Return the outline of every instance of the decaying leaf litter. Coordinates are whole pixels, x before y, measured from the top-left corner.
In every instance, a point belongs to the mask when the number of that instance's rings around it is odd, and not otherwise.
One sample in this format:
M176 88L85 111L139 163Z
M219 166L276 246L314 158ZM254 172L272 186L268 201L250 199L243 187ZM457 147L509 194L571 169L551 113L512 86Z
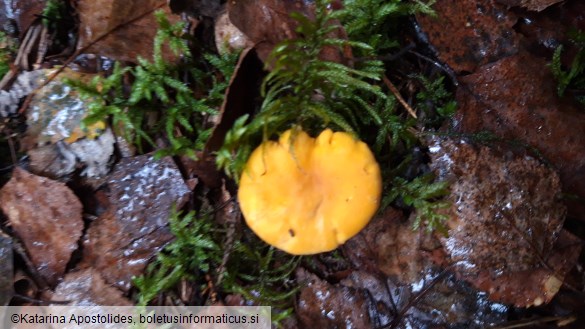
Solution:
M394 89L377 80L368 81L393 99L398 97L408 108L394 106L398 114L380 117L396 124L384 131L378 158L384 175L385 194L392 196L364 230L333 252L295 259L264 245L245 227L235 198L238 184L216 168L214 159L233 135L245 128L241 116L255 116L263 101L263 78L280 63L269 54L284 41L308 37L298 31L303 22L290 13L318 20L319 2L253 0L222 3L214 1L85 1L46 1L8 1L0 12L3 48L19 43L8 57L12 62L1 84L2 174L0 205L3 212L0 256L7 279L0 281L1 302L17 304L53 301L84 305L181 304L273 305L280 325L287 327L425 328L462 327L582 327L585 305L582 242L584 238L583 129L585 125L578 74L561 98L552 59L562 44L560 68L569 71L583 47L571 37L585 30L585 7L578 1L435 1L432 14L419 9L380 23L395 37L396 44L377 43L376 38L353 40L355 26L342 16L328 21L332 28L321 38L374 43L384 64L383 77ZM80 80L79 75L116 74L114 60L139 69L119 73L120 95L130 97L133 80L171 71L167 63L178 64L182 74L172 76L190 89L170 81L134 103L113 97L105 100L128 107L152 103L161 109L148 109L131 136L122 136L112 117L89 122L82 111L95 99L80 98L70 80ZM369 54L346 43L324 45L316 54L318 60L359 69ZM447 105L444 97L421 97L427 86L416 75L436 80L441 75L457 101L457 112L439 125L432 122ZM192 41L189 58L172 50L173 35L156 38L162 22L152 14L161 9L168 27L184 18L188 23L180 33ZM229 75L209 61L192 61L216 52L223 41L222 50L245 47ZM424 209L446 219L445 234L411 226ZM210 137L190 153L174 144L193 137L190 120L201 120L196 125ZM184 118L175 95L194 94L201 111ZM328 2L325 8L330 14L356 3L374 8L380 0ZM341 94L325 94L316 88L304 104L327 102L323 97L345 97ZM356 129L360 138L373 143L377 127L373 124ZM432 182L430 172L449 185L449 192L423 188ZM159 119L172 124L140 139L141 127L154 127ZM223 83L224 99L215 102L207 89ZM170 119L159 113L164 107L180 113ZM390 185L411 181L399 195ZM197 212L182 218L177 209ZM66 64L56 77L46 74ZM258 263L267 271L255 272ZM414 109L417 121L408 113Z

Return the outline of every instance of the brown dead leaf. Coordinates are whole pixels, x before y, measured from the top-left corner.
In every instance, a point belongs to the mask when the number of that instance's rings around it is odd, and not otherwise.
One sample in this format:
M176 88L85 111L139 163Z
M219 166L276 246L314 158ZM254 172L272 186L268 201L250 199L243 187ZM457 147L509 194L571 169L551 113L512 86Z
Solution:
M556 82L544 60L525 53L521 53L480 68L476 73L460 78L461 86L457 91L458 111L455 121L459 123L457 129L463 132L472 133L488 130L503 139L522 141L538 149L546 160L559 172L564 192L578 196L582 200L573 202L567 201L570 213L576 217L585 220L585 167L585 133L585 113L574 104L558 98L556 94Z
M297 21L291 18L290 14L294 12L300 13L310 19L314 19L314 4L308 1L302 0L240 0L236 1L228 1L228 12L230 21L251 40L254 45L259 58L265 63L274 46L284 40L293 39L297 38L296 28L298 27ZM320 57L325 60L342 63L348 63L351 59L351 52L349 48L343 50L343 53L334 48L328 47L321 52ZM331 36L346 39L346 33L340 25L340 28L331 32Z
M436 12L436 16L418 15L417 19L432 45L436 48L438 57L458 73L465 72L474 72L477 67L500 59L518 52L519 38L512 28L518 18L504 6L497 4L492 0L461 1L453 0L438 0L433 7Z
M537 306L550 302L560 289L563 283L563 277L575 264L578 259L581 249L582 241L563 229L559 234L556 244L552 248L551 252L547 259L547 266L543 267L513 272L506 272L495 276L487 271L482 272L476 277L469 278L470 282L480 290L488 292L491 300L498 300L507 303L513 303L518 307Z
M495 0L498 2L507 5L511 7L516 6L522 7L532 11L537 11L539 12L555 4L564 1L562 0Z
M433 250L441 248L439 241L428 235L413 230L410 222L405 219L401 211L389 207L385 212L375 218L356 236L346 242L342 249L346 257L353 263L355 267L375 273L380 272L395 279L399 282L408 283L416 282L423 278L425 271L433 265L430 257Z
M78 241L81 236L83 227L82 212L82 206L79 200L65 184L31 174L18 167L13 172L12 178L0 191L0 207L9 219L9 223L25 245L31 260L40 274L52 285L57 283L64 273L72 253L78 246Z
M13 287L14 283L14 270L13 266L14 262L12 250L12 239L0 230L0 306L6 306L10 301L14 293Z
M369 311L369 302L367 294L364 291L342 286L334 286L303 269L297 270L297 280L305 284L305 287L301 289L296 308L296 313L304 328L372 328Z
M224 101L220 109L219 123L213 129L212 133L205 146L206 153L210 154L218 150L223 144L225 135L233 125L237 119L246 114L251 114L254 112L256 105L255 99L260 96L260 85L264 74L262 68L262 64L259 60L254 49L250 48L242 51L226 91Z
M108 57L114 60L136 62L139 56L151 61L153 53L153 42L158 26L152 13L158 8L162 8L171 22L175 23L179 20L179 16L173 15L164 0L82 0L77 2L77 9L80 19L78 50L87 46L95 40L118 26L125 25L115 30L102 40L91 46L86 52L94 53L99 55ZM163 57L168 60L172 60L176 57L169 51L163 51ZM145 14L147 14L142 18L129 24L125 24Z
M87 306L96 306L100 305L115 306L132 306L133 304L126 298L122 296L122 291L119 290L106 283L104 279L96 272L92 268L79 271L71 272L66 275L64 279L56 288L51 300L56 301L69 301L68 305Z
M312 15L312 9L305 1L299 0L243 0L239 1L228 1L227 9L230 21L252 41L255 45L259 58L265 61L275 45L283 40L296 38L296 34L295 30L297 26L296 21L290 18L289 14L293 11L295 11L307 16Z
M524 307L546 303L555 295L567 272L574 266L580 251L580 246L576 238L568 238L568 233L561 232L566 210L560 200L561 190L558 175L529 156L517 156L505 150L497 152L486 147L475 148L466 142L443 139L436 139L430 148L432 161L431 168L437 172L440 178L450 181L451 194L448 198L451 202L448 237L440 239L459 274L478 288L489 293L491 299ZM569 240L559 241L559 234Z
M130 158L124 158L116 166L107 183L107 191L110 203L109 209L90 226L84 244L85 252L81 267L94 267L106 281L125 291L130 288L132 276L141 274L147 264L163 247L172 237L167 225L171 208L175 205L179 209L186 201L190 192L170 156L156 161L151 154Z

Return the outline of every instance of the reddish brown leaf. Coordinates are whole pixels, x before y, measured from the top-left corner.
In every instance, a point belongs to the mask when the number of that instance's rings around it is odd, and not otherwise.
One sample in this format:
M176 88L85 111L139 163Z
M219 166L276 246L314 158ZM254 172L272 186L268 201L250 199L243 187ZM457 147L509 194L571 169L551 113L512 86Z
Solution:
M541 11L555 4L564 1L562 0L497 0L497 2L510 6L519 6L527 9L533 11Z
M432 7L436 12L436 16L417 15L417 19L430 42L438 52L438 57L457 72L474 72L476 68L487 63L495 62L501 58L514 54L518 51L519 39L512 27L516 22L516 18L513 13L509 12L505 6L496 4L491 0L461 1L451 0L440 0Z
M62 276L73 251L77 249L78 241L81 236L83 227L82 214L82 206L78 199L65 184L42 177L33 175L17 167L13 172L12 178L0 191L0 206L8 218L11 225L24 244L30 257L38 272L51 284L55 284Z
M528 306L538 306L544 303L549 303L557 293L562 284L562 280L565 274L575 265L581 250L582 241L563 229L560 234L547 259L547 264L550 269L543 267L512 272L508 272L495 276L487 271L483 271L476 277L469 277L470 282L479 289L488 292L491 300L499 300L508 303L513 303L517 306L523 307Z
M265 61L275 45L283 40L296 38L296 34L295 30L297 25L296 21L290 18L289 14L294 10L303 14L308 15L312 13L312 8L303 1L297 0L243 0L241 1L229 1L227 6L230 21L252 41L260 58Z
M172 237L167 227L169 215L173 204L180 208L187 199L190 192L172 159L168 157L156 161L151 154L137 157L122 159L116 166L107 183L107 187L110 204L108 210L91 225L84 243L85 251L82 267L94 267L106 281L121 289L126 290L130 288L132 276L141 274L146 265Z
M254 43L259 58L265 62L269 55L275 45L284 40L293 39L297 37L296 29L298 25L297 21L290 17L291 13L296 12L308 17L310 19L314 18L314 4L305 0L239 0L239 1L228 1L228 12L230 21ZM320 55L322 59L341 63L345 63L351 60L351 51L345 48L342 53L338 49L326 47ZM331 36L346 39L345 31L341 27L331 32Z
M556 94L556 83L545 61L539 58L523 53L483 67L474 74L460 78L462 85L457 92L459 107L456 121L460 131L472 133L487 130L502 138L510 140L521 140L539 150L547 161L553 165L559 173L565 192L577 195L581 201L569 203L569 212L584 221L585 205L582 200L585 199L585 137L585 113L574 104L559 99Z
M94 53L117 60L135 62L138 56L151 60L153 53L153 42L158 26L153 15L154 9L162 7L170 21L174 23L179 20L179 16L171 14L165 0L83 0L76 3L80 21L78 49L82 49L100 37L118 26L125 25L114 31L102 40L90 47L86 52ZM170 51L166 51L162 54L167 60L175 58ZM144 14L147 14L142 18L129 24L125 24Z
M134 305L129 300L122 296L122 291L119 290L106 283L100 274L91 269L86 270L71 272L67 274L62 282L57 286L51 300L60 301L69 301L69 305L86 306L95 306L99 305L116 306L130 306Z
M334 286L299 268L297 272L297 279L306 285L301 291L297 303L296 312L298 317L304 328L372 328L372 325L368 309L369 305L368 298L364 291L362 291L342 286Z
M561 231L565 213L565 209L560 200L561 190L558 174L528 156L516 156L506 150L499 153L484 147L475 148L466 142L437 139L431 147L432 167L441 178L451 182L449 200L453 203L449 211L449 235L441 241L457 272L479 289L490 293L490 299L525 307L549 302L556 293L565 275L575 263L581 247L575 239L563 241L573 241L559 250L559 234L566 238L567 234Z
M402 212L389 207L382 215L376 217L355 237L346 242L342 249L344 253L356 268L364 269L375 273L379 272L397 279L398 282L409 283L417 282L424 277L425 271L433 265L423 250L431 251L440 247L439 241L429 236L413 230L410 222L406 220Z

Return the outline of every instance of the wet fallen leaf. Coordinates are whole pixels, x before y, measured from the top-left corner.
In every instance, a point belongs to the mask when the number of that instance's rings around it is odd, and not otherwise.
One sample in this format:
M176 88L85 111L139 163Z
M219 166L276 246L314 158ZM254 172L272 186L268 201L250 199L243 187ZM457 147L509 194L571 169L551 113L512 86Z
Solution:
M298 25L297 21L291 18L290 14L294 12L300 13L310 19L314 18L314 6L310 1L302 0L240 0L238 1L229 1L227 6L230 21L252 41L260 59L265 62L275 45L284 40L293 39L297 37L296 29ZM351 59L351 53L348 48L342 53L333 48L325 47L320 55L322 59L341 63L345 63ZM345 33L341 27L331 32L331 35L342 39L346 39Z
M465 72L474 72L476 68L482 65L496 61L503 57L515 54L519 48L519 39L513 29L517 19L513 13L507 10L506 6L494 3L494 0L459 1L453 0L438 0L432 8L436 11L436 16L417 15L417 20L432 45L436 48L438 57L458 73Z
M81 236L83 227L82 212L82 206L78 199L65 184L31 174L18 167L13 172L12 178L0 191L0 207L6 215L15 232L22 241L37 271L46 279L49 284L56 284L63 274L72 254L78 247L78 241Z
M574 266L581 248L578 240L562 230L565 213L565 208L560 199L561 193L560 181L557 174L531 157L514 154L507 150L495 151L484 146L476 148L462 140L435 139L430 148L432 161L431 168L437 172L440 178L451 182L449 200L453 203L447 214L451 217L447 223L449 230L448 237L440 239L457 272L477 288L489 293L489 299L525 307L549 302L559 289L566 273Z
M179 209L186 201L190 192L173 160L168 157L156 161L151 154L130 158L124 158L115 167L114 171L109 175L106 188L110 204L108 210L91 224L84 242L84 256L80 268L93 267L109 283L125 291L131 287L131 278L136 275L140 275L152 257L156 255L172 237L167 225L171 208L175 205Z
M84 0L76 2L80 20L78 49L83 49L95 40L118 26L125 25L117 29L85 51L108 57L114 60L136 62L138 55L151 61L153 53L153 42L158 26L152 13L157 8L162 8L165 12L171 23L176 23L180 16L171 14L170 9L164 0L135 0L131 1L123 0ZM170 51L164 51L163 56L168 60L175 58ZM144 14L147 14L142 18L129 24L123 25Z
M372 328L372 324L370 318L368 297L364 291L360 291L353 288L341 286L334 286L312 274L300 268L297 272L297 280L304 283L305 287L301 289L296 308L296 313L304 328Z
M12 245L12 240L9 236L5 234L0 230L0 306L4 306L8 305L14 293L13 287L14 283L14 275Z
M424 272L433 265L430 255L434 249L440 248L439 242L431 236L413 230L410 222L405 219L401 211L389 207L384 213L376 217L355 237L347 241L342 250L356 268L364 269L375 273L380 272L406 284L419 281L424 276Z
M458 130L467 133L490 131L498 137L508 140L522 141L536 148L547 161L551 163L560 174L564 192L576 195L582 199L575 201L567 200L570 213L577 218L585 220L585 202L585 156L585 135L581 133L585 128L585 113L570 101L559 99L556 93L556 83L544 60L525 53L521 53L482 67L476 73L460 78L461 86L456 93L459 106L456 121Z
M341 281L340 284L367 292L370 297L370 302L376 306L370 310L375 328L455 328L482 329L506 322L508 308L504 305L488 301L486 294L473 289L466 283L456 278L454 274L429 267L421 275L421 279L408 284L400 283L387 277L383 277L359 270L354 272L346 279Z
M495 0L498 2L510 6L519 6L527 9L533 11L541 11L555 4L564 1L562 0Z
M54 301L69 301L68 305L87 306L105 305L110 306L130 306L134 305L129 300L122 296L122 291L119 290L106 283L100 275L90 268L85 270L77 271L68 273L55 289L55 291L51 298Z
M438 277L441 271L437 263L444 263L440 242L432 236L413 230L411 221L407 221L400 211L390 208L382 214L374 218L363 231L346 243L343 248L344 255L350 259L356 269L345 279L340 282L341 285L365 290L376 305L372 313L372 322L378 327L384 327L392 323L400 328L429 328L444 327L456 324L466 328L481 328L505 321L507 307L488 301L485 293L478 292L450 274Z

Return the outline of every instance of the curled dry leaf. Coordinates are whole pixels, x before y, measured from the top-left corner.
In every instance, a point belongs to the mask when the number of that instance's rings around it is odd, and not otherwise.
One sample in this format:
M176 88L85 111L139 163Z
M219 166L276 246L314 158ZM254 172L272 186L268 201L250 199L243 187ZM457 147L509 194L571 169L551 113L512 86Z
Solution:
M95 40L118 26L125 25L111 33L106 37L90 47L86 52L108 57L114 60L136 62L138 56L151 60L153 53L153 42L158 26L153 15L154 9L162 7L171 23L176 23L180 16L171 14L170 9L164 0L82 0L77 2L77 9L80 21L78 49L82 49L90 44ZM170 60L174 58L171 51L166 51L162 53L166 60ZM129 24L125 24L142 15L145 16Z
M457 72L474 72L476 68L487 63L494 62L503 57L514 54L518 51L519 39L513 29L517 19L505 6L496 4L491 0L461 1L450 0L438 0L433 7L436 12L436 16L418 15L417 19L423 31L427 35L430 42L438 52L437 56Z
M109 283L123 290L129 290L132 276L140 275L153 256L157 254L172 237L167 225L170 212L173 206L180 208L186 201L190 192L185 183L178 169L170 157L157 160L150 154L131 158L124 158L116 166L113 172L109 175L106 188L110 203L108 209L90 226L84 244L85 252L81 267L93 267Z
M581 248L578 239L561 230L566 210L560 199L561 191L558 175L529 156L517 156L504 150L499 153L486 147L476 148L465 142L442 139L435 139L431 147L432 168L437 172L440 178L451 182L450 200L452 205L448 212L450 218L447 223L449 228L448 237L440 239L444 248L452 260L455 270L478 289L488 292L490 299L525 307L542 304L551 300L560 287L566 273L574 266Z
M223 144L226 133L231 129L237 119L244 115L254 113L256 105L254 100L260 96L260 85L263 77L262 64L253 48L249 48L242 51L239 58L225 94L226 95L220 109L220 115L218 124L214 127L212 133L205 146L206 153L212 153L218 150ZM208 161L205 157L202 161Z
M291 13L296 12L311 19L314 17L314 5L310 1L302 0L240 0L236 1L228 1L228 12L230 21L252 41L260 59L265 62L269 56L274 46L282 41L297 38L296 29L298 25L297 21L290 17ZM334 48L327 47L323 49L320 55L322 59L341 63L345 63L351 59L351 51L345 48L342 54ZM331 35L342 39L347 39L346 34L340 24L338 29L332 30Z
M81 236L83 227L82 212L82 205L76 196L65 184L31 174L18 167L13 172L12 178L0 191L0 207L7 217L16 234L20 237L36 269L50 285L56 284L63 274L72 254L78 247L78 241Z
M68 305L87 306L107 305L110 306L133 306L129 300L122 296L122 291L119 290L106 283L100 274L91 269L86 269L68 273L63 280L56 288L51 300L56 301L69 301Z

